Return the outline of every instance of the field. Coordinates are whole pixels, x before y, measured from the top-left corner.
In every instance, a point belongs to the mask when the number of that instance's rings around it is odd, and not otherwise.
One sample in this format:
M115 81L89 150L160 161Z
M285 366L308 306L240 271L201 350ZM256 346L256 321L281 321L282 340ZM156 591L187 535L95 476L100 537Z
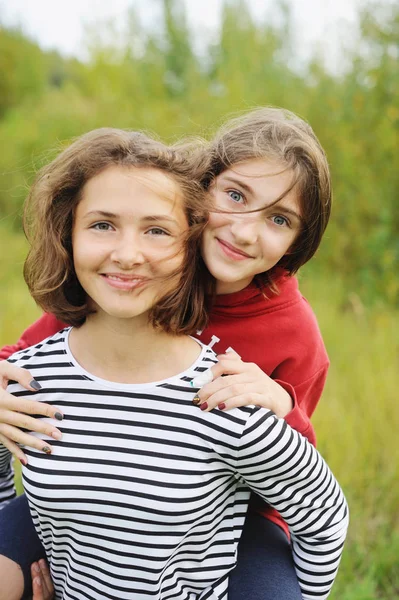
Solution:
M397 446L396 438L399 427L399 412L397 400L397 366L399 354L399 318L395 310L379 307L365 309L356 295L348 295L339 278L317 278L308 274L305 269L300 279L302 289L316 311L332 363L326 391L314 417L319 448L344 488L351 510L350 532L339 574L330 600L395 600L399 594L399 571L397 567L399 552L399 498ZM26 247L23 237L12 232L4 223L0 230L0 345L14 342L23 330L40 314L26 291L22 276L22 268Z

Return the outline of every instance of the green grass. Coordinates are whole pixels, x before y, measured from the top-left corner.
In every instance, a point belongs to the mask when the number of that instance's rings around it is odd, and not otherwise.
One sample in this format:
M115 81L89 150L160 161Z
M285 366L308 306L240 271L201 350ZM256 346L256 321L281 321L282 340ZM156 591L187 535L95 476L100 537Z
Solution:
M393 309L381 306L372 310L363 307L359 298L347 294L344 286L338 277L319 279L305 272L301 279L301 288L315 309L332 363L325 392L313 419L318 439L318 446L339 480L346 494L351 510L351 522L348 540L331 600L393 600L399 597L399 570L397 566L399 551L399 469L396 438L399 427L399 412L397 398L397 362L399 354L399 315ZM22 278L22 267L26 246L22 237L0 226L0 345L16 341L22 330L40 314L26 291Z

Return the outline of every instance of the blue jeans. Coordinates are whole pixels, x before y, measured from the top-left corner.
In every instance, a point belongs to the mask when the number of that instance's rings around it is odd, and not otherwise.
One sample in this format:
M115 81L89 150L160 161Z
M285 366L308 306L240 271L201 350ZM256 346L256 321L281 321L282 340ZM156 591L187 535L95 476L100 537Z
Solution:
M293 562L291 547L285 534L279 526L256 514L249 511L238 550L238 564L230 575L228 596L228 600L302 600ZM24 596L31 594L31 584L30 565L46 555L32 522L26 497L22 495L8 503L0 512L0 554L6 556L21 566L24 575L25 587Z
M45 558L45 552L36 532L32 521L26 496L22 495L9 502L5 507L0 510L0 554L9 558L21 566L24 578L24 598L31 595L32 591L32 583L30 571L30 565L41 558Z
M291 546L284 531L276 524L255 513L248 512L238 550L238 558L237 565L231 574L229 579L228 600L302 600L301 594L294 566Z

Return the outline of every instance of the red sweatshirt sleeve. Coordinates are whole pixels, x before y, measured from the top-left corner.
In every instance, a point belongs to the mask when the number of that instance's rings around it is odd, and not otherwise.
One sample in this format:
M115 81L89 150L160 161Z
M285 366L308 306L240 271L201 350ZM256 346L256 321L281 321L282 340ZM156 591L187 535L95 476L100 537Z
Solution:
M312 424L310 418L322 394L327 376L329 364L328 361L318 372L308 379L295 386L279 379L274 380L285 389L290 395L293 400L294 405L291 411L285 417L286 422L294 429L300 433L310 441L316 447L316 435Z
M0 359L6 359L14 353L27 348L40 342L46 338L56 333L65 327L66 325L50 314L44 314L39 319L26 329L16 344L3 347L0 351Z

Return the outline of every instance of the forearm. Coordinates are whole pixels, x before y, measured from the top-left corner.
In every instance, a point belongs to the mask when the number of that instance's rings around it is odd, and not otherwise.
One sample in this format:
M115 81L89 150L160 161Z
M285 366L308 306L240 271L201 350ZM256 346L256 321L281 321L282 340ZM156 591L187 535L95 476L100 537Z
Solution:
M243 434L238 470L248 485L271 505L278 510L290 528L295 566L299 582L304 600L324 600L330 592L339 564L348 525L348 508L343 493L333 475L320 455L306 439L273 415L258 411L248 422L247 433Z

